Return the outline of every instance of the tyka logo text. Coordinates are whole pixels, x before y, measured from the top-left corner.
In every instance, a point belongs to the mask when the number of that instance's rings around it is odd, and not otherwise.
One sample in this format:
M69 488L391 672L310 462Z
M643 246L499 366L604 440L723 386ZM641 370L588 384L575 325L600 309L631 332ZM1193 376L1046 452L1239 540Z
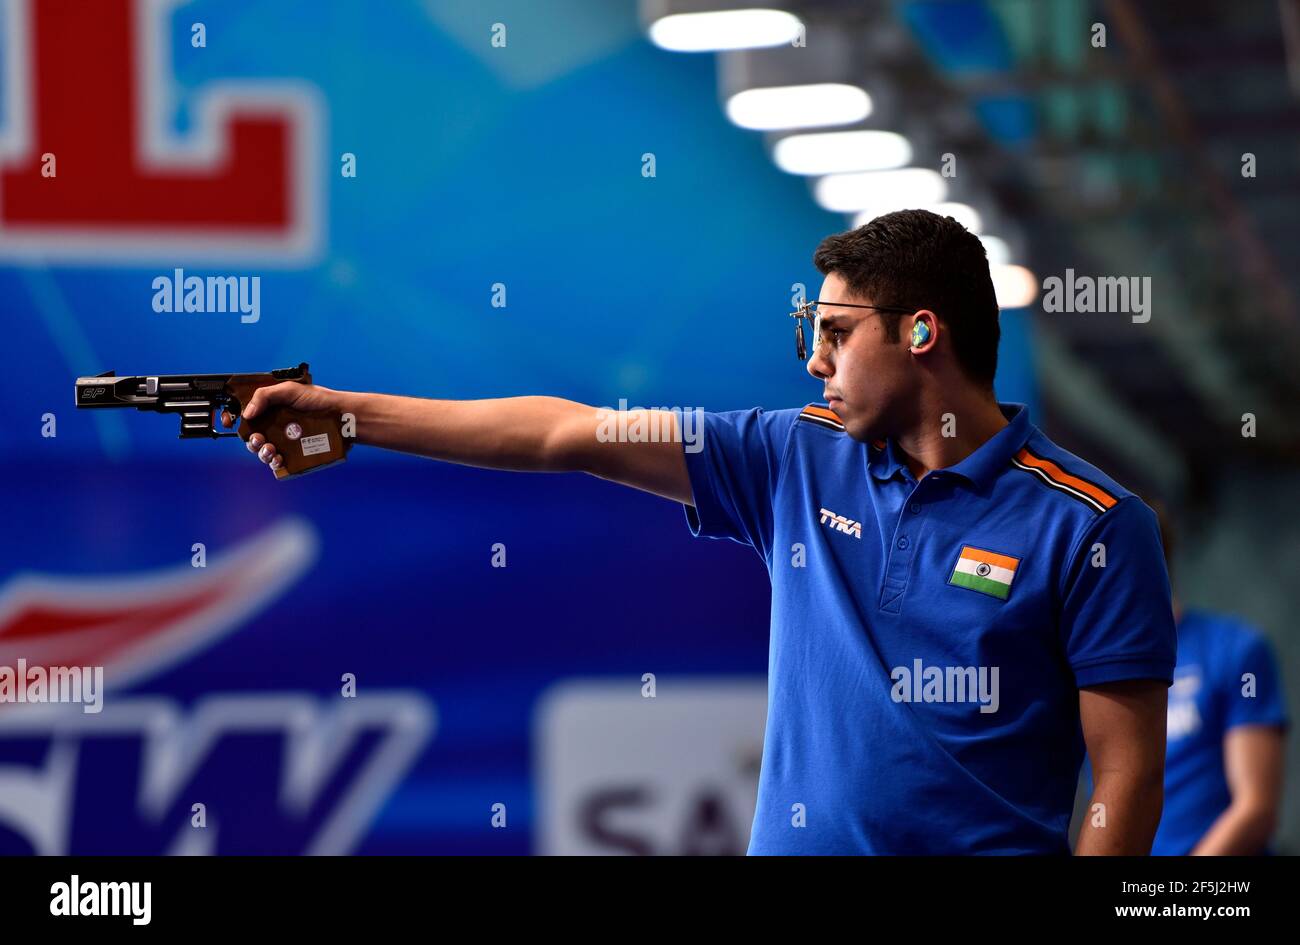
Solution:
M850 535L855 538L861 539L861 523L839 515L825 508L820 508L820 524L829 525L835 530Z

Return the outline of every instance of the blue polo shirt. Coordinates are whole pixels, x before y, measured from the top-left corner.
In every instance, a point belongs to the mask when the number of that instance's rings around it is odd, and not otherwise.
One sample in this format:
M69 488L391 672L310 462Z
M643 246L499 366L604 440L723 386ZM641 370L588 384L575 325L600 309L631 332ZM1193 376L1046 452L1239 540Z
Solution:
M961 462L916 481L890 442L855 442L825 404L779 411L747 410L704 414L702 450L685 454L695 503L685 511L693 535L748 543L764 558L772 583L767 722L758 796L749 849L750 854L1068 853L1067 831L1084 749L1078 710L1078 688L1127 679L1172 680L1176 646L1170 592L1155 516L1145 504L1096 469L1053 444L1031 424L1023 405L1001 405L1009 424Z
M1223 746L1227 731L1242 725L1287 726L1286 706L1277 663L1268 641L1252 627L1226 616L1195 610L1185 612L1178 623L1177 668L1169 696L1164 810L1151 852L1155 855L1184 855L1190 852L1232 801L1225 774Z

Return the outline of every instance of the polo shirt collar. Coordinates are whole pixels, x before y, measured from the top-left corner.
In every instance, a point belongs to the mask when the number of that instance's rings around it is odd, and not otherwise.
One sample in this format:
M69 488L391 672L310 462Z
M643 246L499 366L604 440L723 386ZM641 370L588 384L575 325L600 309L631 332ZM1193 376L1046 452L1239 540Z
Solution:
M896 458L894 442L890 440L877 440L870 442L868 450L868 469L875 478L885 481L890 479L904 467Z
M980 489L990 484L1009 464L1012 458L1024 445L1033 430L1024 404L998 403L1008 424L964 459L943 471L963 477ZM868 470L876 479L888 480L905 467L898 457L896 443L891 439L886 441L873 441L869 446Z

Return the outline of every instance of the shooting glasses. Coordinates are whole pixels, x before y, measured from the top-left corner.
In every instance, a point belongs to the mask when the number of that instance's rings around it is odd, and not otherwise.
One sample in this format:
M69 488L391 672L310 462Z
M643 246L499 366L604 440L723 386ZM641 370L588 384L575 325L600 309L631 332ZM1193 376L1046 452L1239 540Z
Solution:
M813 338L812 351L815 352L821 341L822 306L868 309L884 313L911 314L914 310L895 307L886 307L830 301L806 300L799 303L797 309L789 315L796 319L795 335L797 356L800 361L807 361L809 352L805 341L804 320L809 320L812 325Z

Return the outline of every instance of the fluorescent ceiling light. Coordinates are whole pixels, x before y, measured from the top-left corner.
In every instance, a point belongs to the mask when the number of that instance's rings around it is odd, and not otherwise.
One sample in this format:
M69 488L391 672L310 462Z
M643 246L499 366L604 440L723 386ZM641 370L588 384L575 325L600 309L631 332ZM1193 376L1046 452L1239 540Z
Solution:
M796 16L782 10L753 8L735 10L674 14L660 18L649 26L649 37L654 44L666 50L680 52L698 52L768 47L791 43L800 33L803 24Z
M990 271L999 308L1018 308L1025 307L1033 303L1038 293L1038 284L1035 275L1027 268L1017 265L990 265Z
M1003 240L995 236L987 235L980 235L980 240L984 244L990 266L999 265L1005 265L1011 263L1011 253L1008 244Z
M855 86L838 83L813 84L746 89L733 95L727 102L726 110L731 121L741 127L753 130L772 131L853 123L865 119L871 112L871 100L865 90Z
M912 161L912 148L906 138L894 132L879 130L847 131L811 133L787 136L777 142L774 151L774 159L779 168L787 173L805 175L821 175L860 171L872 171L904 167Z
M914 208L927 210L942 216L950 216L972 233L978 234L982 226L982 219L976 209L964 203L952 202L943 202L934 204L918 206ZM868 209L856 214L853 224L855 228L864 225L882 212L889 212ZM907 209L897 207L893 209Z
M982 228L982 218L975 208L967 204L956 202L945 202L924 208L942 216L950 216L972 233L978 234Z
M942 177L935 171L923 168L904 168L895 170L829 175L819 179L815 187L815 198L823 208L835 212L871 211L877 215L895 210L922 207L943 201L946 195L946 185Z

